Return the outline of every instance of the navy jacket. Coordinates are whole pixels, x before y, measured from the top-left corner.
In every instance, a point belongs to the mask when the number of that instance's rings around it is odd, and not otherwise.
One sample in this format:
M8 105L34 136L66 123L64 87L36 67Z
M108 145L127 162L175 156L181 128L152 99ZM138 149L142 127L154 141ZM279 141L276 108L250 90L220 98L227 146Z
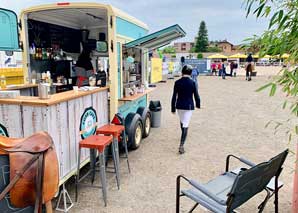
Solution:
M175 82L173 94L171 104L171 111L174 112L178 109L187 110L194 110L194 105L193 96L195 99L197 109L198 108L200 108L200 98L194 82L191 78L187 77L182 77L182 78L178 80Z

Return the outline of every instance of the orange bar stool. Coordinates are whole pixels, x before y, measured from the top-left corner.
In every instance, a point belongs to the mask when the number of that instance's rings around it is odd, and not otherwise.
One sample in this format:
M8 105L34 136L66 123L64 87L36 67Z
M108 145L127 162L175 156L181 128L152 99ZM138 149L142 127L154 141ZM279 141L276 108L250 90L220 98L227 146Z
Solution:
M108 124L101 127L96 130L96 134L112 135L113 137L113 144L115 148L116 156L118 163L118 165L120 165L119 160L119 152L118 143L120 142L118 139L121 134L122 134L122 140L124 144L125 152L125 158L127 159L127 163L129 174L130 172L130 166L128 158L128 150L126 136L125 131L125 127L122 125L118 125Z
M105 163L105 159L104 152L105 148L111 144L113 140L113 137L111 136L92 135L84 139L79 142L78 164L77 168L76 187L75 194L76 192L76 202L78 198L78 185L84 185L80 183L80 182L91 173L95 173L95 167L91 165L91 169L84 176L80 178L79 174L80 166L81 149L86 148L96 150L99 152L99 168L101 183L101 187L99 188L102 188L103 198L105 206L107 206L107 189L106 178ZM116 161L116 157L113 153L113 159L115 168L118 168L117 159ZM117 184L119 189L119 184L118 180L119 178L117 173L116 172Z

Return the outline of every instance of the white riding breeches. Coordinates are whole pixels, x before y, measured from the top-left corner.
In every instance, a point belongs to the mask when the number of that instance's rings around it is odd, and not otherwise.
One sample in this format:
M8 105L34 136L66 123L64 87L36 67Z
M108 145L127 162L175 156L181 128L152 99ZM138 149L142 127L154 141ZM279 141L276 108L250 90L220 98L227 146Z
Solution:
M191 118L192 114L192 110L185 110L177 109L178 114L180 119L180 121L183 125L184 128L188 128Z

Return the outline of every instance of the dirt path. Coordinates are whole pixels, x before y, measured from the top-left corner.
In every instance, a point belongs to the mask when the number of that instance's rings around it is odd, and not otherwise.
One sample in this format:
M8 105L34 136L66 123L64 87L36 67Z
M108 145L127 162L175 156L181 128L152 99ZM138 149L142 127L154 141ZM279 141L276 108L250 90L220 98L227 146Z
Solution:
M175 212L175 177L181 173L198 180L204 182L224 171L226 155L231 153L248 158L255 162L265 161L284 149L288 145L285 136L281 133L273 134L274 128L263 128L269 120L286 120L288 114L280 108L282 102L279 96L270 99L266 92L256 94L255 90L266 82L267 77L258 77L249 82L245 81L243 77L229 78L222 80L217 77L200 77L199 84L199 89L202 102L202 109L194 112L190 126L189 135L186 145L186 153L181 156L177 154L180 134L180 128L178 124L178 116L170 114L170 102L173 84L173 80L158 84L158 88L150 97L154 100L162 100L162 128L153 129L149 137L145 139L138 150L130 152L130 158L132 173L128 174L125 160L121 159L121 188L119 192L116 187L115 179L110 177L108 183L108 208L103 206L102 196L99 189L87 188L80 188L79 201L70 212L144 212ZM280 206L281 212L290 212L292 185L292 165L295 157L291 156L286 160L286 166L281 179L286 183L280 192ZM238 210L242 212L257 212L256 208L265 195L261 193ZM192 202L184 198L182 202L182 212L186 212L192 206ZM273 204L271 200L264 212L273 212ZM195 212L206 212L199 207ZM71 197L74 198L74 191L70 190ZM74 184L67 187L74 188Z

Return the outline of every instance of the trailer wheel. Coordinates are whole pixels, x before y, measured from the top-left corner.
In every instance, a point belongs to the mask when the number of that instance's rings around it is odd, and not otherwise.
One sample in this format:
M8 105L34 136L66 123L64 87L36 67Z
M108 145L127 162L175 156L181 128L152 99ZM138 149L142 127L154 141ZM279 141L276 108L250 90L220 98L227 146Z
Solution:
M128 138L128 146L133 149L137 149L140 145L142 140L143 126L140 115L135 113L130 113L126 116L125 121L125 125L126 131Z
M149 136L151 128L151 115L149 109L144 107L139 107L137 111L137 113L141 116L143 127L143 138L145 138Z
M142 124L140 120L135 124L135 130L132 137L131 136L132 142L131 140L132 144L132 149L137 149L139 147L142 140Z
M144 125L143 138L145 138L149 136L151 128L151 117L149 113L147 113L145 118Z

